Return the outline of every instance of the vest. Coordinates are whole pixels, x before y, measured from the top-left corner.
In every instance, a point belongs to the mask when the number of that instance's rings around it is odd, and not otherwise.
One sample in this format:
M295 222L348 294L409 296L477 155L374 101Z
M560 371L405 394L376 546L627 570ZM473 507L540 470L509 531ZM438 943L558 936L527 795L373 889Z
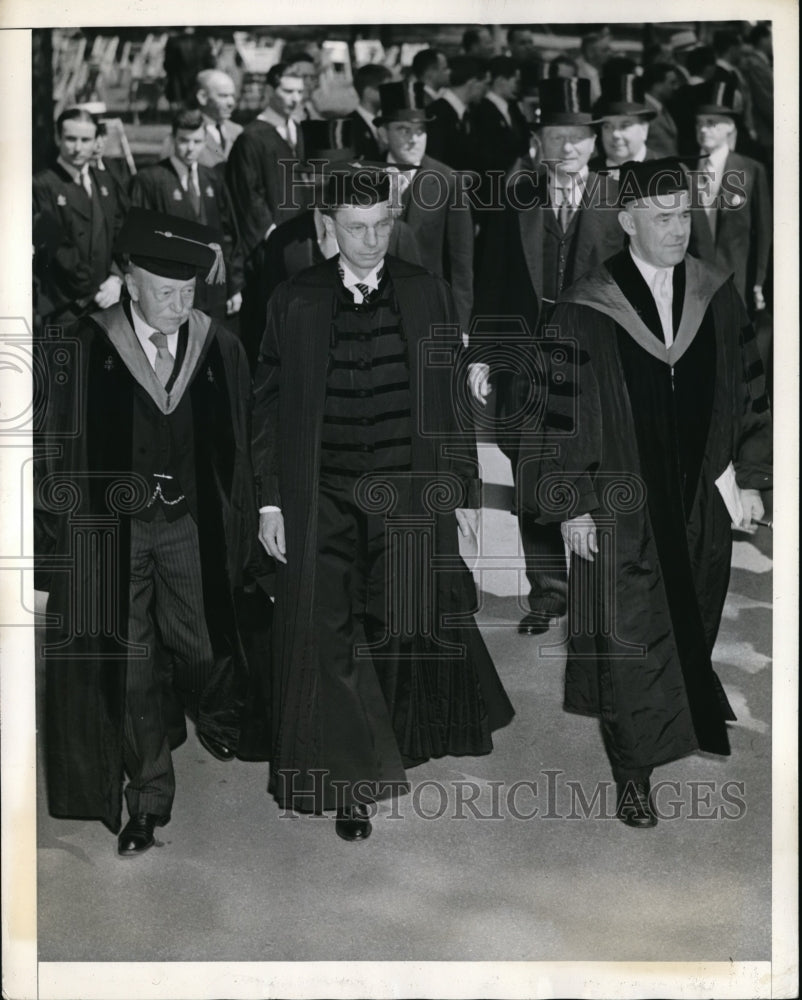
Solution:
M543 276L543 297L555 303L563 290L571 284L573 279L574 247L580 211L576 209L571 215L567 230L563 232L551 206L544 206Z

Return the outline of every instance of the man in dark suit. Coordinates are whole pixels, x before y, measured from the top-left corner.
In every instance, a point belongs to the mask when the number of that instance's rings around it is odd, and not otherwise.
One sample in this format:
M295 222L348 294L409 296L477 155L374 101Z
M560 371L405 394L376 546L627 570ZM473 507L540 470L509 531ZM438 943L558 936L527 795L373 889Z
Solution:
M220 172L199 162L206 142L205 122L199 110L181 112L172 123L174 155L150 167L143 168L133 180L131 199L133 205L190 220L208 226L222 236L222 249L225 268L225 282L213 285L200 284L197 289L196 307L222 323L240 311L244 281L242 253L232 205Z
M396 168L394 200L401 218L408 226L416 240L422 266L447 280L451 286L460 321L467 331L473 300L473 227L468 199L460 189L457 174L448 166L426 155L427 139L426 127L430 120L425 109L421 85L409 81L405 83L390 83L380 86L381 112L377 119L381 135L388 148L387 164Z
M94 118L84 110L73 108L60 113L56 123L57 160L52 166L36 174L33 179L33 211L35 221L60 233L60 239L34 258L34 267L38 280L42 322L68 323L94 307L107 308L119 300L123 277L112 261L112 246L124 218L116 183L90 166L96 141L97 127Z
M600 131L603 153L593 157L589 163L589 169L596 171L606 170L617 180L620 167L625 161L639 162L656 157L648 147L650 123L656 116L656 112L642 103L639 78L633 74L624 74L620 76L604 76L601 81L602 95L593 108L594 116L601 121Z
M471 391L478 402L485 403L491 386L495 389L498 442L511 461L516 484L519 476L518 459L521 433L538 434L545 392L529 362L534 337L541 342L556 300L575 280L621 248L624 237L611 206L615 202L616 182L587 168L595 146L594 118L591 110L589 81L580 78L544 80L540 85L541 118L538 133L544 163L534 172L522 172L508 191L505 207L492 213L479 269L471 348ZM537 524L518 502L518 518L530 589L529 610L518 627L521 634L536 635L548 630L551 620L565 613L567 588L563 543L557 527Z
M353 123L353 147L356 154L361 158L377 162L385 151L380 145L378 130L374 120L380 108L379 86L391 80L392 74L388 68L379 64L368 64L356 70L353 81L360 103L349 116Z
M689 165L699 172L701 209L693 211L693 245L696 255L733 273L736 288L750 309L761 310L766 306L763 291L771 248L773 227L770 197L765 170L761 164L732 150L732 138L740 119L740 93L732 85L715 80L696 89L695 98L696 130L700 157Z
M451 75L449 86L443 90L442 96L427 106L427 113L433 120L427 129L427 151L430 156L457 170L467 170L476 168L476 153L471 132L471 110L484 96L489 86L489 71L486 63L468 56L455 56L450 62Z
M273 722L270 789L282 808L312 812L336 810L335 833L346 841L363 841L371 834L370 804L408 791L405 768L445 754L484 754L493 751L492 733L514 714L469 610L475 606L474 584L458 554L457 531L468 534L475 528L478 487L473 431L454 402L462 345L451 291L440 277L387 254L393 223L388 175L355 175L334 174L324 209L325 228L340 248L337 256L302 272L280 286L271 298L254 386L253 449L260 507L260 540L277 564ZM428 553L452 568L431 574Z
M450 69L448 60L443 52L433 48L428 48L418 52L413 58L411 68L413 78L421 85L424 103L426 107L440 97L443 89L449 84Z
M644 103L656 113L650 122L649 147L658 157L676 156L678 151L678 132L676 123L668 110L668 106L680 84L680 79L676 69L672 64L665 62L654 62L646 66L641 77Z

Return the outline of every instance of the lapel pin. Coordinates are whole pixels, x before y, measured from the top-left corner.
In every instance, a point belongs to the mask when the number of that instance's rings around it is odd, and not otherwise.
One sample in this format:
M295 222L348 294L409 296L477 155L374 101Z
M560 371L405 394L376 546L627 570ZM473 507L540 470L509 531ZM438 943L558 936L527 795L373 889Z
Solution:
M182 199L182 195L180 190L179 189L175 189L173 193L173 199L176 201L181 201Z
M101 193L103 197L108 197L108 190L105 186L101 185L100 188Z
M210 198L214 197L214 193L213 189L211 185L208 185L205 190L205 192L206 196Z
M57 204L59 207L63 207L67 205L67 201L64 195L60 194L57 197Z

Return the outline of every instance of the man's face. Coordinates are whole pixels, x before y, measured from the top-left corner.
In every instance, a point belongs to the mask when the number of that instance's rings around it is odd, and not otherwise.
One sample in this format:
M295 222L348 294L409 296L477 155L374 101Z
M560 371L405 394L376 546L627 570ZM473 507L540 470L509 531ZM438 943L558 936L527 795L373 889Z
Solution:
M133 265L125 276L125 283L132 300L147 324L166 334L175 333L187 319L194 302L196 279L183 280L163 277Z
M611 44L608 36L604 35L600 38L582 48L584 57L588 63L596 68L601 68L609 58L611 53Z
M728 140L735 127L731 118L721 115L712 114L708 115L697 115L696 120L696 135L698 144L702 150L709 152L728 145Z
M99 132L96 136L93 148L93 157L100 158L104 155L107 138L107 134L104 132Z
M93 157L97 130L93 123L79 120L67 120L62 123L61 132L57 139L57 143L60 157L68 164L78 169L82 168Z
M304 100L309 100L317 86L318 80L318 74L316 69L314 63L305 60L301 60L288 66L288 75L299 78L303 81L304 89Z
M543 159L551 169L564 174L574 174L580 172L587 164L595 147L595 135L591 126L544 126L540 131L540 141Z
M198 161L205 144L205 131L202 127L196 130L188 129L180 129L176 131L174 142L176 158L188 166Z
M638 155L645 145L648 134L648 124L637 116L622 115L609 117L604 119L601 130L603 147L608 158L615 164L620 164Z
M447 58L441 52L438 56L437 64L432 85L433 89L441 89L448 86L450 79L450 69Z
M393 224L390 202L386 201L368 207L350 206L337 208L333 216L323 215L324 225L329 236L334 237L340 249L340 253L352 270L360 277L366 276L386 255Z
M658 100L665 103L671 99L680 86L680 82L678 74L673 70L667 73L664 79L653 87L653 91Z
M490 83L490 77L488 72L484 77L471 79L468 82L466 94L466 103L471 104L477 103L485 96L488 91Z
M503 99L508 101L516 99L520 90L520 84L521 78L520 71L516 71L515 75L510 77L500 77L496 78L495 87L495 92Z
M523 62L530 60L533 56L535 51L535 44L533 35L531 31L524 30L516 31L509 45L511 56L518 61Z
M208 86L198 93L198 101L210 118L219 123L230 119L236 104L236 95L234 81L222 74L218 77L214 77Z
M427 140L426 125L425 121L421 119L411 121L389 122L382 130L384 140L396 161L419 166L426 149Z
M619 213L619 222L630 238L632 248L636 255L654 267L666 267L675 266L684 258L690 237L691 225L690 199L687 190L634 202Z
M479 38L474 49L473 54L481 58L488 59L493 57L495 53L495 46L491 32L487 28L483 28L478 31Z
M271 107L279 114L286 118L290 116L304 100L304 82L302 78L296 75L285 75L280 80L277 86L273 89L269 102Z

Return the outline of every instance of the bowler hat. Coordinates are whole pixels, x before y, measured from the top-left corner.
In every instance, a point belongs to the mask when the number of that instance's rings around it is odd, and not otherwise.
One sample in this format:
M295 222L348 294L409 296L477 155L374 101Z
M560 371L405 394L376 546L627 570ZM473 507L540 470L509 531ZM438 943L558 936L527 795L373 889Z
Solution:
M592 113L590 91L590 81L583 77L543 79L538 86L540 115L537 126L586 125L596 124L597 120Z
M188 280L201 272L205 272L206 283L223 283L225 279L225 268L222 255L222 235L204 225L168 214L133 206L129 211L115 241L114 252L118 254L128 254L135 265L153 274L169 278Z
M398 121L420 121L429 122L434 120L426 116L425 107L425 93L423 84L410 78L405 81L396 81L383 84L378 87L381 105L380 113L374 120L376 126Z
M623 115L636 115L644 120L650 120L656 116L656 112L648 107L643 100L642 78L630 73L618 75L603 77L601 81L601 96L593 108L594 116L601 118Z
M627 161L621 165L618 186L618 202L621 206L647 198L658 198L689 189L688 175L677 157L665 157L657 159L642 161Z
M741 92L730 80L714 79L697 85L693 88L691 96L696 114L717 114L739 118L743 111L743 98Z

